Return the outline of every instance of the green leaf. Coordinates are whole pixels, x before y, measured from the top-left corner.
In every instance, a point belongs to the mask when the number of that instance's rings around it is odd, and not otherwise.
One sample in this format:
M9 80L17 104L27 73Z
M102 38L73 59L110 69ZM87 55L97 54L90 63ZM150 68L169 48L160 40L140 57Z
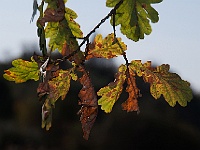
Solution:
M151 20L151 22L155 23L159 21L158 13L152 6L151 8L151 4L155 3L159 3L163 1L161 0L124 0L123 2L117 10L116 12L115 21L115 25L121 25L121 32L125 35L130 39L134 41L138 41L140 39L144 39L144 34L149 35L152 31L149 21ZM121 0L107 0L106 2L106 6L109 7L113 7ZM111 24L113 24L113 20L111 20Z
M57 50L61 53L63 49L63 47L66 43L74 50L78 48L78 42L76 41L76 37L82 38L83 36L83 34L81 30L80 29L80 25L73 20L77 18L77 14L72 10L68 8L66 8L65 11L65 18L63 21L59 22L48 22L48 23L45 29L46 34L46 38L50 38L49 45L50 49L51 47L53 51L54 50L59 49Z
M76 13L71 9L70 8L66 8L65 11L66 12L65 15L65 19L67 20L69 27L71 30L71 31L74 36L74 37L81 38L83 37L83 33L80 28L80 25L73 20L76 19L78 17Z
M105 111L106 113L110 113L114 104L118 99L120 95L121 94L123 89L123 85L125 81L126 77L126 67L125 65L121 65L118 70L118 73L116 75L115 80L116 81L112 82L105 87L101 88L97 93L98 96L102 96L98 101L98 105L101 105L101 109Z
M101 34L97 34L95 38L93 43L89 45L88 54L86 59L89 59L94 57L101 58L107 58L107 59L115 57L118 55L123 55L124 51L127 50L127 46L121 40L121 38L119 38L115 39L114 34L110 34L106 37L103 39Z
M31 62L20 59L17 59L12 61L12 65L15 66L9 69L4 71L6 73L2 76L6 79L10 81L15 81L15 83L19 83L26 82L26 81L31 79L36 81L39 80L39 70L38 65L33 59Z
M75 51L79 50L79 46L77 41L76 38L82 38L83 36L83 34L78 23L77 24L74 20L77 16L75 12L72 10L68 8L65 8L65 16L63 20L58 22L48 22L48 23L45 29L46 34L46 38L49 38L49 46L53 51L57 49L63 56L67 56L71 54ZM83 58L84 58L83 53L84 52L79 51L71 57L69 59L70 61L74 61L77 64L81 63Z
M192 95L192 91L188 82L181 79L181 78L178 74L169 72L169 65L162 65L155 68L151 67L151 62L147 62L143 64L139 61L132 61L129 66L132 70L136 72L138 76L142 76L145 82L151 83L150 84L150 91L152 96L156 99L161 98L161 94L169 104L171 106L175 106L177 102L182 106L186 106L188 101L189 102L190 102L193 96Z
M190 84L186 81L182 80L178 74L168 72L169 70L169 65L162 65L158 67L157 67L153 74L151 73L147 73L144 75L148 76L150 76L149 75L153 77L153 79L150 83L150 91L153 97L156 99L160 98L161 94L163 95L165 99L169 104L171 106L175 106L176 102L177 102L182 106L187 106L187 102L190 102L192 98L192 91L190 88Z

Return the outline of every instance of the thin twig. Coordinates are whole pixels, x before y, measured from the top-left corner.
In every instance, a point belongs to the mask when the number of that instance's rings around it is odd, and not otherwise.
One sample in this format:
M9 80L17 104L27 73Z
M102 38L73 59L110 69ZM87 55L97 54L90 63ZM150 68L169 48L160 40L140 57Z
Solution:
M114 41L115 43L117 38L116 37L116 30L115 25L116 27L115 22L115 20L116 10L114 10L113 15L113 29L114 37Z
M89 39L88 39L86 44L85 57L86 58L88 54L89 50Z

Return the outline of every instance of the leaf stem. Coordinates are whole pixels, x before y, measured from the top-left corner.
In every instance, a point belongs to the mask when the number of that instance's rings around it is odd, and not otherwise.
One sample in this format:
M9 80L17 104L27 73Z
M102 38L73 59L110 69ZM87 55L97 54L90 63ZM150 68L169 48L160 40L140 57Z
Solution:
M113 28L114 38L114 42L118 42L117 43L122 50L122 47L119 42L117 38L116 37L116 30L115 25L116 27L115 23L116 19L115 21L116 9L113 9L113 14L112 12L113 20L113 26L112 24ZM125 51L123 54L123 57L126 63L127 69L128 67L129 61L128 61ZM120 3L121 2L122 4L123 1L118 2ZM118 4L115 6L116 7Z

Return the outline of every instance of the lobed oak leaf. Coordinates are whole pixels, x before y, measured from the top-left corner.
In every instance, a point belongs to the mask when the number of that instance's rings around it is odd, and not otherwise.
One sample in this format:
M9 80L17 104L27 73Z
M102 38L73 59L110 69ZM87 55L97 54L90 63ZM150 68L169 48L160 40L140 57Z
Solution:
M126 77L126 69L127 69L125 65L121 65L118 70L118 72L115 76L115 80L116 81L112 82L105 87L101 88L97 93L98 96L103 96L98 100L98 104L101 105L101 109L105 111L106 113L110 113L114 104L118 99L120 95L121 94L123 89L123 85L125 81Z
M193 96L192 95L192 91L188 82L181 79L181 78L178 74L169 72L169 65L162 65L155 68L151 66L151 62L147 62L143 64L139 61L132 61L129 66L133 71L137 73L138 76L142 76L145 82L151 83L150 84L150 91L152 96L156 99L161 98L161 94L169 104L171 106L175 106L176 102L177 102L182 106L186 106L188 101L189 102L190 102Z
M93 43L89 45L88 51L88 55L87 55L86 59L89 59L94 57L99 58L105 58L109 59L110 58L117 57L117 55L123 55L125 50L127 50L127 46L121 40L121 38L117 38L117 41L115 38L113 33L111 34L110 34L106 37L103 39L101 34L96 35L96 36Z
M10 81L14 81L16 83L20 83L28 81L26 80L31 80L31 79L36 81L39 80L39 70L38 65L34 60L30 61L26 61L21 59L17 59L12 61L12 65L15 66L7 70L4 70L5 73L4 73L3 77L8 80Z
M188 82L181 79L181 78L178 74L169 72L169 65L160 65L162 66L158 66L153 72L147 71L145 72L144 77L149 76L147 77L152 79L151 80L147 80L150 84L150 91L152 96L156 99L160 98L161 94L169 104L171 106L175 106L177 101L181 106L187 106L187 102L190 102L193 96L192 95L192 91Z
M140 39L144 39L144 34L148 35L150 34L152 30L149 21L151 20L153 23L158 22L159 18L158 16L158 12L150 5L154 3L159 3L163 1L161 0L124 0L122 4L120 6L116 11L115 20L115 25L121 25L121 32L125 35L130 39L134 41L138 41ZM115 7L116 4L120 2L120 0L107 0L106 2L106 6L109 7ZM113 24L113 19L111 19L111 24Z
M79 114L81 115L80 119L82 126L82 128L84 135L83 134L84 139L88 140L91 129L96 119L98 111L97 96L93 86L92 87L91 79L90 79L88 74L83 67L79 66L80 71L83 72L83 76L80 78L80 82L83 86L78 95L80 99L79 105L82 105L81 108L78 113Z

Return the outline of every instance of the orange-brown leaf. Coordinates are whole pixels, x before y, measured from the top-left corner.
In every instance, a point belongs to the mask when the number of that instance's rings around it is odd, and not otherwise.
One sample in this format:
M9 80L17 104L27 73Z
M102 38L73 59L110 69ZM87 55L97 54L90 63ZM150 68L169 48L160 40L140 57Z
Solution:
M129 112L135 111L139 112L138 100L137 99L133 99L133 98L129 96L129 97L123 104L122 102L122 106L123 110L127 110L125 111Z
M128 76L127 81L128 86L127 86L126 90L129 94L129 96L127 100L123 103L122 104L123 111L124 110L126 110L128 112L136 111L139 112L138 100L137 99L139 96L139 89L137 87L135 78L135 74L133 72L127 75Z

